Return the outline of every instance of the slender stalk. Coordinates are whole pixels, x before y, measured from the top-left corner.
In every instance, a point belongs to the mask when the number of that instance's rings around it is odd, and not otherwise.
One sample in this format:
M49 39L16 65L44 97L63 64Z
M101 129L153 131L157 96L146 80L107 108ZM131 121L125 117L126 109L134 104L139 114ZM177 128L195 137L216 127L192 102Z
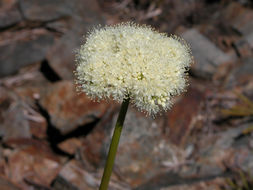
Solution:
M113 167L119 141L124 122L128 107L129 103L129 98L123 100L120 111L118 117L115 127L113 135L111 142L109 151L105 167L102 179L99 190L107 190L108 188L109 182Z

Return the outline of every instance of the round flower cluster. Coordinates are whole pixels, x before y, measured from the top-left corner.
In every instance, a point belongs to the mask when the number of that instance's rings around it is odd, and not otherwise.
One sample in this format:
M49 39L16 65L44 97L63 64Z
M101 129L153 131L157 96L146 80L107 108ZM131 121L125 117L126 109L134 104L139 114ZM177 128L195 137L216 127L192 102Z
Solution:
M86 43L82 45L77 54L77 64L76 75L78 85L82 91L93 98L105 99L106 98L112 98L117 101L121 101L125 98L130 98L131 102L136 105L139 109L153 115L162 109L167 110L171 105L171 98L176 95L180 94L184 89L186 85L185 73L192 62L192 58L190 49L183 40L175 36L168 37L166 34L156 32L151 28L147 26L141 26L131 23L125 23L94 30L87 36Z

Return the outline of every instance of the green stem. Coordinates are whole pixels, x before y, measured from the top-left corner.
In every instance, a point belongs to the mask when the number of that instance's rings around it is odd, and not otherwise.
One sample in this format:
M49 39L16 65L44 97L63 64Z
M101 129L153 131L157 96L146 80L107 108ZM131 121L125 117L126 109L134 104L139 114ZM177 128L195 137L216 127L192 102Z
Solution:
M115 158L120 137L123 126L129 103L129 98L123 100L120 111L118 117L115 127L113 136L112 138L110 147L106 163L102 179L99 190L107 190L110 179L110 178L112 171Z

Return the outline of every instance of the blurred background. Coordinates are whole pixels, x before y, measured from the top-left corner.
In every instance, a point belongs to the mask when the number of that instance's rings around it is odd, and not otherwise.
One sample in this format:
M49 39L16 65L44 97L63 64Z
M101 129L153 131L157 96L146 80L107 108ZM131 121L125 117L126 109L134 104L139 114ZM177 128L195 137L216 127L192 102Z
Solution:
M240 190L253 190L253 141L252 137L253 125L253 1L247 0L104 0L0 0L0 190L93 190L98 189L112 132L119 109L118 103L109 101L97 103L92 101L84 94L77 94L75 89L73 71L75 67L74 59L75 51L84 41L83 36L92 28L99 25L114 24L125 21L131 21L152 26L161 32L176 34L184 38L191 46L195 62L189 72L190 84L186 93L174 99L175 104L169 112L162 113L155 118L147 117L131 107L127 114L109 190Z

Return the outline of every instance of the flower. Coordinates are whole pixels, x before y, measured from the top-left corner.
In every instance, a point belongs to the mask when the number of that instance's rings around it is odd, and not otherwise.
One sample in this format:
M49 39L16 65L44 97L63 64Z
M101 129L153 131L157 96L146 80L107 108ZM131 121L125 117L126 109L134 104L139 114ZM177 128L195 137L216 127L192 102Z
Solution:
M117 101L121 101L125 98L130 97L131 102L139 109L153 115L160 111L161 109L166 110L170 108L172 103L171 98L176 95L180 94L186 86L185 74L187 70L192 62L192 57L190 49L186 43L181 39L173 35L169 36L163 33L159 33L148 26L141 26L131 23L124 23L113 26L109 26L91 31L87 37L86 42L78 51L76 58L77 65L76 72L77 82L80 90L84 92L91 97L101 99L112 98Z

